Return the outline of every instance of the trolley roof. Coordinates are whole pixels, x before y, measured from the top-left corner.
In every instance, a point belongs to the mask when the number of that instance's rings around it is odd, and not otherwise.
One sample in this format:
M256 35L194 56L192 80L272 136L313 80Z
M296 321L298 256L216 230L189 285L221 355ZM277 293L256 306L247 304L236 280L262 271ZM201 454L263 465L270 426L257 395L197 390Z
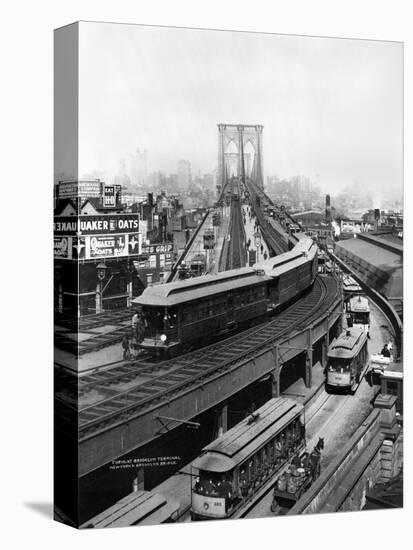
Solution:
M194 300L209 296L213 293L229 292L231 290L261 283L269 279L264 275L258 275L256 270L249 268L243 268L241 269L231 270L215 275L206 275L182 281L149 287L138 297L131 301L135 304L154 306L164 306L169 307L177 304Z
M355 279L348 275L343 276L343 287L345 291L349 291L353 292L358 291L356 292L361 292L362 290L361 286L359 285Z
M146 491L137 491L129 494L104 511L85 523L82 527L93 527L97 528L110 527L119 527L140 524L157 524L162 523L170 518L172 514L179 509L179 503L171 499L167 499L163 496L159 494Z
M245 419L216 440L204 448L203 454L193 461L192 465L196 469L219 473L229 471L250 456L303 411L304 406L286 398L273 398L262 407L253 413L257 415L256 420L251 421L252 415Z
M356 355L367 340L367 333L361 328L357 327L353 327L345 331L336 339L332 343L329 348L328 357L333 358L350 359Z
M350 307L350 311L355 312L370 312L370 310L369 303L367 298L362 296L356 296L358 297L354 297L350 298L349 303Z

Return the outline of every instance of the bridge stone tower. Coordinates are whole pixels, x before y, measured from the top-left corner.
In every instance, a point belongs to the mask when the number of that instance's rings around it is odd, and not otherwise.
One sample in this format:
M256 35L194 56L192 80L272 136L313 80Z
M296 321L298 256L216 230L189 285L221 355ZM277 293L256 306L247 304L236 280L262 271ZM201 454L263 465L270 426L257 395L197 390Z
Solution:
M219 139L218 148L218 174L217 183L222 189L228 178L232 176L243 177L241 178L250 177L263 189L263 165L262 142L263 125L236 125L219 123L218 126Z

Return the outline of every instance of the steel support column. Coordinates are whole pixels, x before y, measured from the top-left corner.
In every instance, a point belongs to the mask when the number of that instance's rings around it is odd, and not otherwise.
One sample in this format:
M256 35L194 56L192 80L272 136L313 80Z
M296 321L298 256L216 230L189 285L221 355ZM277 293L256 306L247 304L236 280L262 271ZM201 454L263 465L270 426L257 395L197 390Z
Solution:
M312 339L312 327L310 326L307 332L307 346L308 346L306 354L305 373L305 384L308 389L312 386L312 368L313 362Z
M280 397L280 376L279 353L279 345L275 344L273 348L274 369L271 375L271 379L272 387L271 391L272 397Z
M328 330L329 324L329 314L327 314L327 330L325 335L322 340L322 364L323 368L327 368L328 353L329 343L329 328Z
M227 402L225 402L222 407L219 413L218 418L218 437L219 437L228 430L228 406Z

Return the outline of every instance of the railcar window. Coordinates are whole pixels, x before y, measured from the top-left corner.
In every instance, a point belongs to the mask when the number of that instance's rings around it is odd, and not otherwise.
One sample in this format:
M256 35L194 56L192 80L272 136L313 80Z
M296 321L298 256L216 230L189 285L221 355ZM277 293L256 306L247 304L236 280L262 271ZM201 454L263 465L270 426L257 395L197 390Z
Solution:
M398 395L398 384L399 383L388 380L387 381L387 393L391 395Z

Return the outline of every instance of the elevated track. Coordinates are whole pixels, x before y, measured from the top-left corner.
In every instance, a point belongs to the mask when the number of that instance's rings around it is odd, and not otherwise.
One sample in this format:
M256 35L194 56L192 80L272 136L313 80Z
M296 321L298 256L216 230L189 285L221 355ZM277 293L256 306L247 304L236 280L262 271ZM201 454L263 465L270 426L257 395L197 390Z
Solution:
M275 256L281 254L289 250L297 243L297 239L294 235L290 235L280 227L276 227L265 215L262 208L267 204L273 205L272 201L267 196L262 189L255 185L253 181L247 178L245 184L252 200L251 201L252 207L263 233L268 246Z
M67 409L65 417L77 420L80 451L80 475L84 475L114 458L149 442L161 434L161 425L158 419L160 415L189 420L207 410L272 371L274 363L272 358L275 343L288 343L288 350L283 352L283 361L287 361L299 352L290 349L295 344L302 347L308 343L307 328L312 327L312 336L316 342L341 316L341 298L337 281L331 277L319 277L309 293L269 321L214 344L171 360L156 364L143 361L120 363L113 374L118 381L126 377L130 383L126 391L117 390L109 370L102 377L91 374L91 378L82 377L79 381L79 389L81 393L79 413L64 388L56 394L60 409ZM132 368L136 369L136 384L133 383Z

